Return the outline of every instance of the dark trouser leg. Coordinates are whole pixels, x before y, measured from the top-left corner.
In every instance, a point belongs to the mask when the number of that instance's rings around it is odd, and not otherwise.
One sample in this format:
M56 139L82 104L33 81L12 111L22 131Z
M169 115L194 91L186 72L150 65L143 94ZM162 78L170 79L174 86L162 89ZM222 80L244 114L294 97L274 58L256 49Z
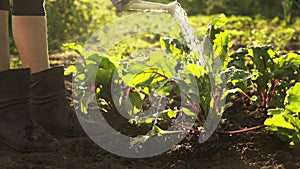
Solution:
M10 10L9 1L10 0L0 0L0 71L8 70L9 68L9 34L8 19Z

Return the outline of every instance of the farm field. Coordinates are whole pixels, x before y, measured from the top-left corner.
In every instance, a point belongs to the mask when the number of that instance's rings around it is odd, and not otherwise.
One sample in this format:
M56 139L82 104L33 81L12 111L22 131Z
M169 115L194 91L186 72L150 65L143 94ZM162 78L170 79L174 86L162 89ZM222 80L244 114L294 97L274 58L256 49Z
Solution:
M226 75L225 79L216 77L218 85L210 87L211 80L203 65L198 64L196 55L187 43L173 37L161 37L148 33L140 39L129 38L121 42L105 55L101 52L85 54L80 50L86 39L102 26L117 19L120 14L113 11L107 20L103 19L98 28L94 27L79 38L70 34L66 35L72 38L54 42L55 35L50 28L50 58L51 66L65 64L65 82L71 106L85 114L86 106L90 103L83 100L76 100L72 102L72 91L81 91L72 87L72 81L79 84L90 77L82 75L91 62L101 58L91 90L97 94L98 109L105 111L104 116L113 126L116 130L133 136L139 142L143 142L136 136L149 136L164 135L168 126L172 124L177 117L182 115L196 119L196 123L190 127L184 127L187 137L176 146L162 154L147 158L128 158L115 155L101 148L88 137L74 138L57 137L62 146L58 152L42 153L18 153L0 142L0 168L15 169L29 168L70 169L92 168L115 169L121 168L135 169L144 168L163 169L167 168L182 169L199 169L203 168L222 169L258 168L265 169L295 169L300 168L300 94L300 16L295 16L289 25L281 17L266 18L262 16L249 16L216 14L208 15L199 14L188 17L191 24L195 28L196 34L202 41L209 40L213 44L205 53L212 64L217 58L225 62L217 73ZM119 85L123 87L120 96L127 98L120 102L131 115L142 116L149 108L149 98L151 92L157 92L160 97L166 99L169 103L157 115L146 118L125 119L117 113L118 106L112 100L120 95L112 95L113 85ZM137 71L129 68L152 64L151 56L143 58L143 62L131 62L128 67L121 64L123 60L127 61L133 52L156 48L160 47L169 55L154 55L159 59L155 64L163 65L137 73L138 76L133 76L130 82L124 72ZM188 102L192 112L178 106L182 100L178 99L182 91L177 91L176 84L187 84L190 79L195 80L201 97L199 103ZM198 137L204 128L204 121L209 115L211 109L221 116L221 120L215 132L205 143L199 144ZM16 53L12 50L11 67L20 67L21 63ZM111 82L113 71L124 68L116 76L125 83ZM226 98L226 104L222 105L219 97L206 92L220 90L219 94ZM189 76L181 76L185 80L175 79L176 75L181 75L181 70ZM86 61L76 65L74 60L85 57ZM184 90L190 98L195 98L193 91ZM176 72L163 67L167 65L180 71ZM148 23L153 23L150 27L155 27L158 23L149 19ZM133 107L126 107L127 100L133 102ZM81 92L81 96L88 97L88 93ZM105 9L105 16L110 15ZM54 20L48 23L55 24ZM149 75L139 76L143 73ZM111 10L111 5L106 8ZM130 14L126 13L121 18Z

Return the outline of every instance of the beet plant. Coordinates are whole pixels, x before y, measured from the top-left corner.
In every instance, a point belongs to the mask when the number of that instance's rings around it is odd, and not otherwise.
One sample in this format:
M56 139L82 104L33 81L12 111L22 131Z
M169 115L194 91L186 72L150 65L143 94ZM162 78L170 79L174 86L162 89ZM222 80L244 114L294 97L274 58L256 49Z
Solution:
M181 32L175 32L176 36L165 37L158 34L154 35L146 34L142 41L138 40L126 40L124 44L118 44L114 47L115 51L111 51L107 53L91 52L84 53L81 47L74 44L67 44L66 47L75 51L79 54L79 62L69 67L65 73L74 73L73 88L73 93L77 102L77 106L81 111L84 117L91 123L97 120L97 114L90 113L91 109L99 110L103 113L119 113L128 120L128 124L135 126L147 126L145 132L132 136L131 145L135 146L145 142L150 138L163 135L178 135L190 133L202 136L210 136L218 127L219 122L224 111L233 104L226 102L226 96L239 92L244 95L253 103L269 109L269 114L271 118L266 120L265 125L271 130L277 132L279 136L290 143L291 147L298 147L299 141L299 112L289 109L290 105L294 105L299 102L299 98L293 96L298 90L300 59L299 55L292 53L282 55L270 46L263 46L242 48L229 55L230 42L227 32L221 28L225 23L226 17L222 15L212 21L198 46L201 52L196 52L186 40L178 38ZM134 55L135 50L141 50L136 47L128 47L130 43L138 43L144 47L142 54ZM260 128L261 126L245 130L230 132L218 132L226 134L233 134ZM149 41L159 41L150 45ZM297 83L296 87L289 89Z
M136 58L131 58L125 54L113 55L119 52L115 52L109 56L99 52L83 53L80 47L73 44L68 44L67 47L76 51L80 56L83 59L75 65L69 67L68 71L74 73L74 91L75 97L80 98L78 101L78 106L85 115L92 117L89 113L89 109L100 109L104 113L118 112L128 119L129 124L140 126L151 126L145 134L137 135L132 141L132 145L147 141L148 138L159 135L166 134L180 134L193 133L197 135L210 132L209 136L218 125L224 110L231 104L225 102L226 96L233 91L227 89L226 85L230 78L242 81L251 78L251 74L243 70L239 70L234 67L227 68L227 64L223 64L228 56L229 44L228 34L221 28L225 22L226 16L222 15L218 18L214 19L208 27L207 32L199 46L201 53L195 52L186 42L173 37L160 37L159 42L160 48L165 52L153 52L149 54L142 55ZM91 103L96 96L97 101L97 105L91 105ZM201 59L205 58L206 64L201 63ZM117 50L127 51L121 48ZM178 122L179 119L183 120Z
M272 116L272 117L266 120L264 124L266 125L268 129L277 133L278 137L284 141L289 142L290 147L295 148L300 148L300 106L299 108L300 102L300 83L296 83L296 85L290 88L287 92L287 94L285 98L284 106L283 108L279 108L273 109L268 110L268 114Z
M246 95L249 98L255 103L265 108L270 108L283 107L284 99L286 95L287 90L300 80L300 56L294 53L290 53L282 56L279 52L274 51L273 46L258 46L256 47L240 48L233 54L230 57L229 65L235 66L239 69L244 70L252 74L252 78L247 81L232 81L233 86L239 88L239 91L245 91L250 90L254 91L255 95L251 97Z

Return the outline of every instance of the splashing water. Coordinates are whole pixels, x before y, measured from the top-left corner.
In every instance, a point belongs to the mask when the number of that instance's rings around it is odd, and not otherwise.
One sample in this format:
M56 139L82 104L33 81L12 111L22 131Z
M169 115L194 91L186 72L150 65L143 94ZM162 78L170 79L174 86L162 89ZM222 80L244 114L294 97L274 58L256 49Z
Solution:
M191 59L192 62L196 62L195 64L201 65L207 68L209 67L205 66L208 64L204 58L202 45L199 39L195 34L194 31L195 29L191 25L189 22L188 17L186 11L182 8L181 4L177 2L177 5L174 11L174 13L171 13L173 20L174 24L177 24L179 27L182 38L184 42L191 50L197 54L198 58L196 59L199 59L195 61L195 59ZM165 10L151 9L146 9L142 11L145 12L153 12L155 13L170 12Z
M199 39L195 34L194 31L194 29L189 22L187 14L183 8L181 6L179 2L178 5L176 7L175 12L173 16L173 20L178 24L179 24L180 28L184 41L184 43L188 45L188 47L198 54L198 59L200 60L195 61L199 64L203 66L208 65L203 57L203 51L200 40Z
M221 60L219 59L212 60L210 57L209 59L211 53L213 55L213 46L212 42L208 41L206 36L203 45L200 41L196 35L195 35L193 27L190 24L186 13L179 3L178 4L172 17L175 22L179 25L182 37L184 42L191 50L197 54L197 58L187 58L195 64L203 66L209 72L209 76L211 88L211 98L212 96L211 105L216 101L218 102L218 109L225 106L225 100L218 100L217 98L222 95L222 89L218 89L216 86L220 85L225 82L225 89L226 87L226 80L218 76L220 75L219 71L223 64ZM208 139L209 139L212 134L216 129L221 119L221 116L216 114L215 111L210 108L209 112L204 125L205 131L199 135L199 143L204 143ZM206 52L212 52L207 56L206 57ZM219 82L216 81L219 80Z

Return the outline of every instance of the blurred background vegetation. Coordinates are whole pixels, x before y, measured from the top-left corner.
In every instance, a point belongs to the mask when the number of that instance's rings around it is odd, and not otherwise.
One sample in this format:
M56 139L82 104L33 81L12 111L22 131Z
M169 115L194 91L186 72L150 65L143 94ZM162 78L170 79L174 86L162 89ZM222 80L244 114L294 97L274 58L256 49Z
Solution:
M245 15L254 17L255 16L260 16L270 18L277 16L284 18L283 12L283 8L282 3L290 2L293 1L293 5L289 12L291 12L295 15L299 15L300 13L298 5L300 1L298 0L179 0L179 2L188 7L187 11L189 15L195 15L200 13L203 14L210 14L223 13L227 15Z
M251 42L250 44L270 43L280 48L285 48L287 43L299 43L300 22L299 18L300 14L300 7L299 9L300 0L212 0L178 0L191 18L191 23L199 29L205 29L210 20L215 14L224 13L229 17L227 26L230 31L231 36L236 42L243 43ZM68 42L84 43L91 35L105 24L113 20L122 15L122 12L117 10L108 0L46 0L46 5L48 20L48 31L49 47L51 51L59 50L62 44ZM151 0L151 1L167 3L172 2L172 0ZM12 47L12 53L16 53L16 49ZM13 41L11 41L13 46Z

